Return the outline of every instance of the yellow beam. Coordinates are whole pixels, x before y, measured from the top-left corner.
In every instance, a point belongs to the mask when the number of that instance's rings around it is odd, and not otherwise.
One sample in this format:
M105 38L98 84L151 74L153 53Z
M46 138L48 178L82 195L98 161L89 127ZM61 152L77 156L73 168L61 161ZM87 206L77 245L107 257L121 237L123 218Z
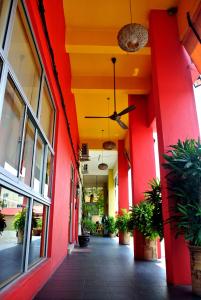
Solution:
M73 44L75 45L70 44L72 45L66 45L66 51L70 54L102 54L121 55L146 55L150 56L151 55L151 51L150 47L145 47L139 51L130 53L123 51L119 46L103 45L79 45Z
M111 77L87 76L78 76L72 78L72 92L76 94L76 93L80 93L82 92L86 93L103 92L112 92L113 90L113 78ZM121 91L128 94L148 94L150 90L150 83L149 79L145 78L128 77L126 78L116 78L116 87L117 91Z

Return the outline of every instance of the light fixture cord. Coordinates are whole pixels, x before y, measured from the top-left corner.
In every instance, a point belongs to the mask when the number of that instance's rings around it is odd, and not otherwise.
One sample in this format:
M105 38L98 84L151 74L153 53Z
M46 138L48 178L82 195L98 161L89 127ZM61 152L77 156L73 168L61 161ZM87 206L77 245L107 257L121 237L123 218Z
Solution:
M132 8L131 1L133 0L130 0L130 13L131 23L132 25Z
M116 113L116 88L115 75L115 64L116 60L113 64L114 76L114 110Z
M108 117L108 134L109 140L110 138L110 128L109 121L110 121ZM109 104L110 98L109 97L107 98L108 102L108 115L109 117Z
M103 147L102 149L102 164L103 162ZM105 130L101 130L102 132L102 142L103 140L103 131Z

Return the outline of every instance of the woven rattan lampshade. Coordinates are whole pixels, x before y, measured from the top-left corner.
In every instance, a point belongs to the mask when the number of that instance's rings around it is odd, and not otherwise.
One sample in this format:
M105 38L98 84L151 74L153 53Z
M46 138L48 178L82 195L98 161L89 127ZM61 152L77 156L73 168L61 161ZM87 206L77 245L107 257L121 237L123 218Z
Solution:
M107 170L108 169L108 165L104 163L100 163L98 166L98 169L103 170Z
M107 141L103 143L103 148L106 150L113 150L116 146L116 144L112 141Z
M148 32L146 28L143 25L135 23L131 23L122 27L118 33L117 40L118 38L118 43L121 49L128 52L133 52L137 51L142 48L147 44L148 40Z

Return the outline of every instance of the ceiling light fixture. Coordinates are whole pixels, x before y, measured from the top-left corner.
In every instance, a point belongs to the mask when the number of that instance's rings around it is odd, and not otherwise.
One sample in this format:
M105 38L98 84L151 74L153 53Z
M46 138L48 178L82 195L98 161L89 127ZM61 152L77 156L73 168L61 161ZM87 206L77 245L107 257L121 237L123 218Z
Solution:
M118 43L121 49L128 52L135 52L139 50L145 46L147 44L148 40L148 32L146 28L142 25L137 23L133 23L132 20L132 16L131 1L133 0L130 0L130 11L131 23L126 25L122 27L118 33L117 37Z
M107 170L108 169L108 165L105 163L103 163L103 148L102 150L102 164L101 162L98 166L98 169L103 170ZM105 130L101 130L102 132L102 140L103 138L103 131Z
M103 144L103 148L106 150L113 150L116 146L116 144L112 141L110 139L110 127L109 123L110 121L108 117L108 134L109 140L104 142ZM108 116L109 114L109 102L110 98L109 97L107 98L108 102Z

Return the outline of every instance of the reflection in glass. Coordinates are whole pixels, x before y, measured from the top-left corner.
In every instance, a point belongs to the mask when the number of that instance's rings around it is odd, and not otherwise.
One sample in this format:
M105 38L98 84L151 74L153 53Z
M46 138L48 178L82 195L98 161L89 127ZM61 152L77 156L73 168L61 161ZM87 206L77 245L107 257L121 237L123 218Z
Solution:
M4 218L6 226L0 236L0 267L0 287L4 283L12 279L23 271L22 267L23 263L23 249L25 241L24 235L25 229L25 225L27 218L27 213L28 203L28 199L19 194L2 187L0 187L0 214L2 214Z
M41 69L39 63L39 62L32 39L27 25L20 11L19 6L16 12L11 40L8 57L9 61L12 66L17 78L19 81L32 107L35 112L37 111L38 99Z
M51 194L52 176L53 161L53 157L50 151L48 149L47 161L46 168L45 179L44 196L47 197L51 198Z
M52 144L53 129L54 123L54 110L50 96L46 82L45 84L42 93L42 100L41 98L42 103L40 119L40 123L42 124L42 127L50 143Z
M32 166L32 162L34 147L34 137L35 131L34 127L29 119L28 118L26 125L25 137L24 144L23 154L21 166L20 171L20 178L25 184L30 185L31 183L31 176Z
M47 211L47 207L44 205L35 201L33 202L32 219L32 232L30 245L29 256L29 266L36 262L41 258L45 256L45 250L46 246L45 241L46 229Z
M4 167L8 171L17 177L17 173L19 160L21 141L23 120L24 106L20 97L13 83L9 80L8 80L5 93L2 113L0 121L0 165Z
M10 3L10 1L6 0L0 0L0 45L2 45L4 32L5 28L5 25L8 12Z
M34 190L40 193L41 191L42 176L43 164L44 146L44 145L39 135L37 139L36 150L35 166L34 171Z

